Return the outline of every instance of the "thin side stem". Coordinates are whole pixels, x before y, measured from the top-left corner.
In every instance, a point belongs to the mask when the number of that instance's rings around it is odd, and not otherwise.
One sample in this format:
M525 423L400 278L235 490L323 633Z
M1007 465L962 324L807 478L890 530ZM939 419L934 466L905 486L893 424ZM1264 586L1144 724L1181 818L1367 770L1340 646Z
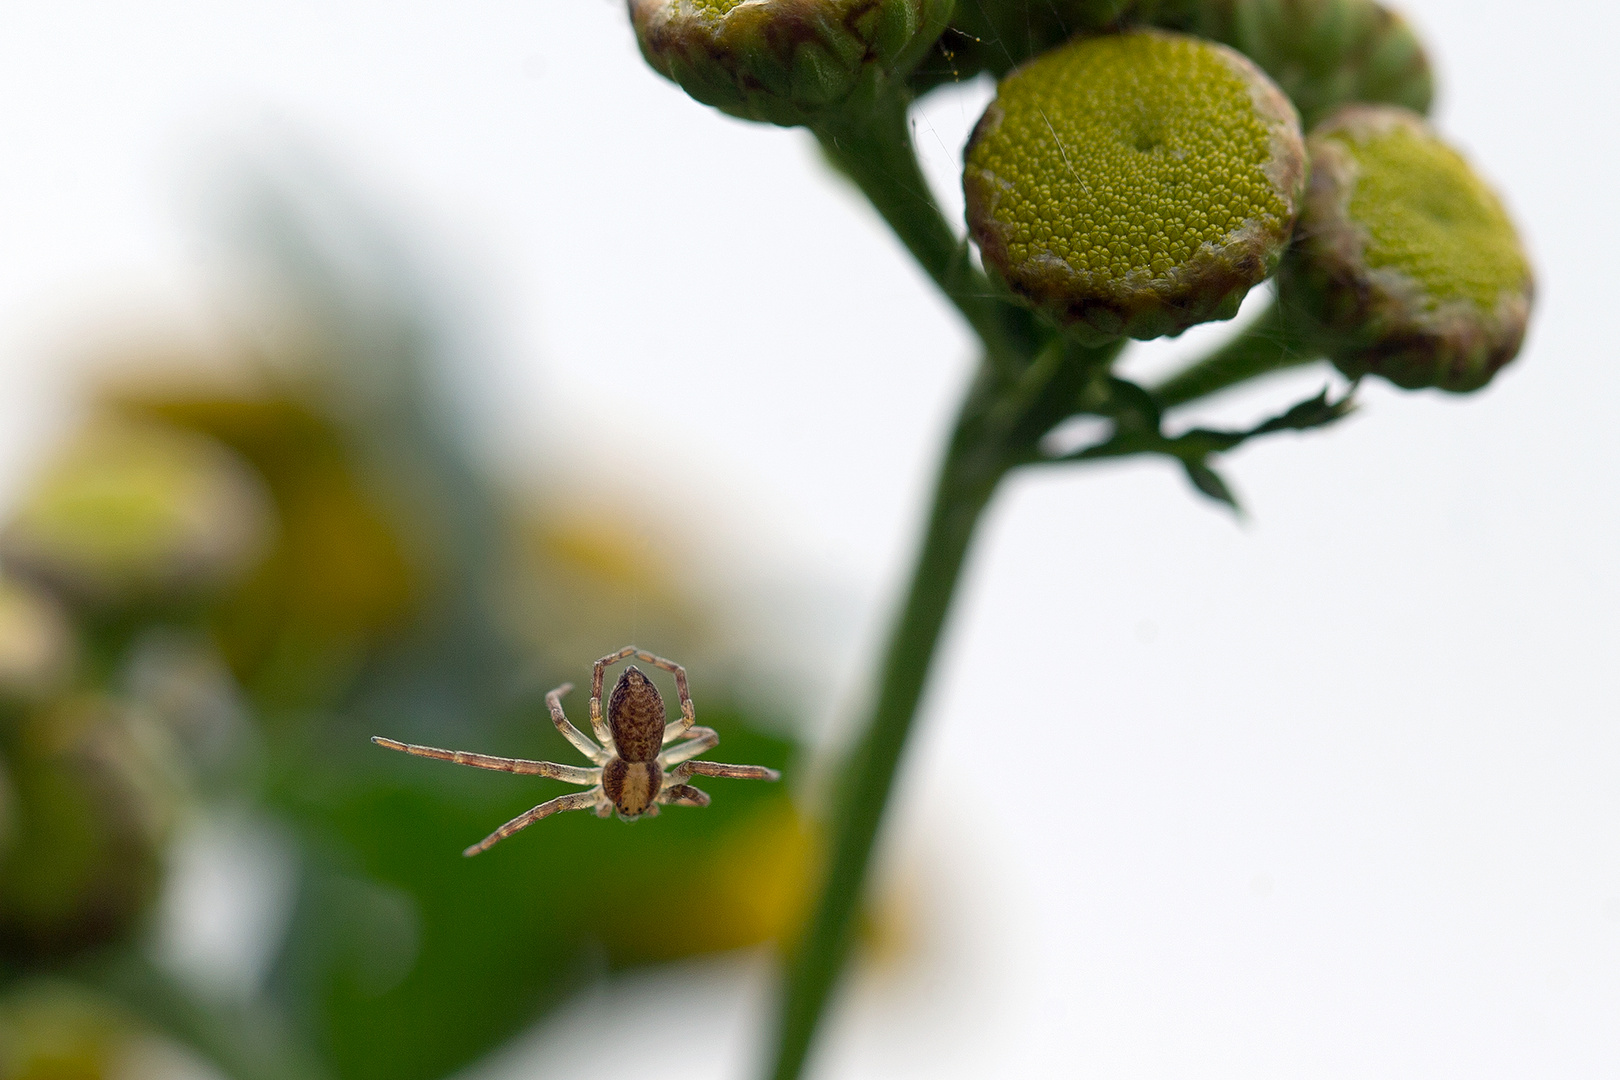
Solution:
M1207 396L1258 376L1313 362L1321 357L1320 352L1309 347L1291 330L1274 300L1260 317L1228 344L1150 390L1161 406L1166 410Z

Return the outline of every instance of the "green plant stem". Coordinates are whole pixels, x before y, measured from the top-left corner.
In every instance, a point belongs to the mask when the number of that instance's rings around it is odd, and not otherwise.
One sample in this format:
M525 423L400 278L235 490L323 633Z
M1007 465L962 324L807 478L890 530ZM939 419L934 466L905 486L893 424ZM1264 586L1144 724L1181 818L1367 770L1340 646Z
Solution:
M898 767L975 530L1001 479L1016 466L1036 459L1035 446L1048 429L1071 411L1083 384L1118 352L1118 344L1091 350L1060 338L1053 341L1013 379L987 359L960 410L936 484L928 521L906 596L887 643L872 711L842 773L834 808L829 863L810 922L794 953L781 1007L776 1058L771 1074L776 1080L795 1080L802 1071L817 1028L847 958L873 848Z
M1274 300L1269 307L1247 328L1223 347L1150 390L1162 409L1168 409L1194 401L1258 376L1313 362L1320 358L1320 352L1309 348L1291 329Z
M985 360L961 408L939 472L917 561L883 656L873 706L842 771L832 810L828 862L811 917L791 956L779 1010L771 1080L798 1080L849 953L873 849L915 715L976 528L1004 475L1021 464L1042 461L1039 442L1053 426L1082 408L1088 388L1107 382L1107 366L1124 343L1089 349L1039 328L1032 314L1002 298L969 259L968 247L942 217L917 164L902 96L877 97L871 104L814 130L829 159L856 184L984 342ZM1254 376L1315 359L1289 335L1274 306L1235 341L1166 382L1153 393L1161 407L1177 406Z
M993 447L984 445L981 421L987 380L981 375L960 416L935 488L928 522L912 578L882 664L878 694L866 727L846 766L835 807L829 864L813 916L795 953L781 1006L776 1059L770 1074L778 1080L793 1080L800 1075L819 1021L849 952L853 927L872 847L974 530L997 485L1011 463Z
M871 101L813 129L827 157L856 184L909 251L976 332L993 360L1005 369L1013 368L1032 351L1038 335L1030 313L1003 300L972 262L967 241L952 229L939 209L919 165L911 137L905 94L880 94Z

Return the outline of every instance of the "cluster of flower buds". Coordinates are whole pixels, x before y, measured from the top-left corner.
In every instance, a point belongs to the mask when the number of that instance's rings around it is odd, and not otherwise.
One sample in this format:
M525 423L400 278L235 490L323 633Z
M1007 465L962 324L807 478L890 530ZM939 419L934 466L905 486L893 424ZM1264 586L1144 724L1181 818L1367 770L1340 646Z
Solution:
M1429 60L1407 21L1372 0L983 0L959 5L942 34L947 2L908 0L629 0L633 19L647 59L698 98L735 114L781 123L819 124L857 100L859 87L914 93L986 70L1002 78L966 150L964 183L970 232L992 277L1085 342L1176 334L1196 323L1232 317L1245 294L1283 265L1281 292L1287 318L1309 344L1353 376L1376 372L1407 388L1477 389L1518 352L1533 293L1530 266L1512 224L1492 190L1420 119L1434 95Z

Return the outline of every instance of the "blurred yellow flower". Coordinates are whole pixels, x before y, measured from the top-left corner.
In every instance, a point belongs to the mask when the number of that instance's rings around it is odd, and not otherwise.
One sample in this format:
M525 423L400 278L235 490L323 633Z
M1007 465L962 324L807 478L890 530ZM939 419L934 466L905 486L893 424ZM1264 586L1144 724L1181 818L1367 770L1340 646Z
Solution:
M15 511L0 538L0 554L12 569L47 583L72 600L95 606L120 606L131 602L181 600L234 581L262 555L272 526L269 506L257 478L237 457L215 441L154 424L104 416L85 427L49 465Z

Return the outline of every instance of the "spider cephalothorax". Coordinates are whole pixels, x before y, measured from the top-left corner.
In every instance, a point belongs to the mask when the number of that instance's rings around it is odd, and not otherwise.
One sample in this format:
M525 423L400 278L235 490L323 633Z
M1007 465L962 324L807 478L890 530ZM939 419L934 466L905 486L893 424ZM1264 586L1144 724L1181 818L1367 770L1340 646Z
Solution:
M560 733L596 766L591 768L446 750L375 737L372 741L389 749L492 770L543 776L590 787L586 791L560 796L525 812L464 852L471 857L540 819L561 811L591 808L602 818L616 810L624 821L657 814L661 804L706 806L709 795L685 782L691 775L778 780L780 774L770 768L692 760L718 744L718 733L698 726L682 666L629 646L594 663L589 719L600 746L576 728L565 716L559 699L573 687L567 683L545 695L551 716ZM605 667L632 656L674 674L682 713L678 720L666 722L663 699L651 681L634 666L627 667L612 689L604 721L601 703Z

